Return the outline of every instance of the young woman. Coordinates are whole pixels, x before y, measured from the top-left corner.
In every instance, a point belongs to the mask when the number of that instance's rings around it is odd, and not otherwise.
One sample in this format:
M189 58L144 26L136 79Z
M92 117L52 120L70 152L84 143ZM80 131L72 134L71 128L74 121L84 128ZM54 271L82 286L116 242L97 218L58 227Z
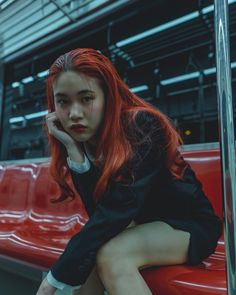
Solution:
M152 294L138 270L152 266L181 264L196 265L213 253L222 230L222 223L214 213L213 209L202 189L202 185L189 165L180 154L178 147L182 144L182 140L168 118L156 108L141 99L130 91L126 84L121 80L111 62L101 53L93 49L81 48L71 51L59 57L50 68L47 80L47 96L49 113L46 118L52 158L49 170L61 189L61 197L56 201L62 201L69 197L74 197L73 189L66 183L70 174L75 187L81 197L89 216L89 220L80 232L72 237L63 253L53 266L38 290L37 295L53 295L57 289L62 289L66 286L81 286L73 293L81 295L103 295L105 289L111 295L122 295L127 294L144 295Z

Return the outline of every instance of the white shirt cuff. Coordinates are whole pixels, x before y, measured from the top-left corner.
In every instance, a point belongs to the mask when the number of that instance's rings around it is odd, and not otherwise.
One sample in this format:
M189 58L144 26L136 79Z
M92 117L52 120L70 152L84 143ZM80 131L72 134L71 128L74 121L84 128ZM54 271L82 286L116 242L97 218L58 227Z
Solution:
M90 163L88 159L84 153L84 158L85 158L83 163L78 163L74 161L72 161L68 156L67 159L67 163L70 168L76 172L80 173L84 173L88 171L90 168Z
M49 273L48 273L46 278L47 278L48 283L54 287L60 290L62 290L66 287L70 287L70 288L73 286L68 285L64 283L60 282L54 278L50 270ZM76 288L77 288L81 286L77 286ZM74 288L74 286L72 287Z

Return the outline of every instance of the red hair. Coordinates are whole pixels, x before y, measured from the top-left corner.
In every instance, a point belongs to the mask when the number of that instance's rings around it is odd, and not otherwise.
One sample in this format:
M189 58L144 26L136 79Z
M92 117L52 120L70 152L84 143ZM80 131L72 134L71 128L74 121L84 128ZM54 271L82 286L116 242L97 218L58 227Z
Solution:
M50 112L55 111L53 89L53 83L63 71L76 71L99 80L105 94L106 102L103 126L96 152L95 163L101 154L103 155L102 172L94 191L94 199L99 200L104 194L108 187L109 179L113 178L117 173L132 156L134 152L132 146L125 133L126 127L131 125L139 111L143 111L148 112L158 119L165 135L166 166L172 174L177 178L182 178L183 172L186 164L176 148L183 143L179 134L172 124L169 118L152 105L146 102L130 91L127 85L122 81L113 65L108 58L96 50L88 48L78 48L64 54L59 57L52 65L49 70L49 74L46 81L46 87L48 108ZM67 181L70 176L69 169L66 159L67 155L66 147L53 136L47 132L51 150L50 172L54 179L59 185L61 192L61 196L56 201L62 201L69 197L74 197L74 193ZM126 120L123 120L125 115Z

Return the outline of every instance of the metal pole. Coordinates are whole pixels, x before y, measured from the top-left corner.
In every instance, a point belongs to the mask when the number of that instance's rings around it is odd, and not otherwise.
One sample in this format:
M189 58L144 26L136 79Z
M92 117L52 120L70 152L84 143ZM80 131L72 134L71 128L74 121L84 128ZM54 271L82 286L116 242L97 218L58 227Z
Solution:
M3 111L4 93L5 95L4 86L4 68L5 70L4 64L2 60L3 50L3 39L2 32L0 32L0 142L4 142L3 137ZM2 144L0 147L0 160L2 159L1 155L2 153L1 148L2 150Z
M217 92L219 113L220 145L221 155L222 177L224 204L225 222L225 244L227 273L227 279L228 295L236 295L236 275L235 271L236 261L236 236L235 232L236 216L236 189L235 184L236 180L235 175L235 144L234 133L233 110L232 98L231 77L231 72L229 52L230 48L229 44L228 15L228 4L227 0L214 0L215 8L215 29L216 51L217 84Z
M205 111L204 102L204 75L202 70L200 70L200 74L198 79L199 85L198 94L199 100L198 98L199 106L199 113L200 123L199 121L200 127L200 143L206 142L205 141L205 122L204 109Z

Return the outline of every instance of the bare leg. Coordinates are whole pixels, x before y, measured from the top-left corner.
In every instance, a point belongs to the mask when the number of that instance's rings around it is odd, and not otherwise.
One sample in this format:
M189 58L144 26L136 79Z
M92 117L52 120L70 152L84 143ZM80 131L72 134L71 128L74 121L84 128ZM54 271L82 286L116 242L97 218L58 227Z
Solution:
M125 294L136 295L134 294L141 295L152 295L152 294L142 276L139 272L137 268L132 268L131 266L129 270L125 265L125 272L123 268L119 273L119 274L114 273L112 274L116 277L114 278L110 277L109 279L105 279L103 284L107 286L106 287L110 295L121 295Z
M97 267L95 267L88 278L84 285L81 286L78 290L74 290L73 293L73 295L103 295L105 290L103 285L97 273ZM127 228L131 227L135 225L134 221L132 221Z
M97 274L97 270L96 267L95 267L88 278L84 285L80 286L82 287L77 290L73 290L73 295L103 295L105 290L103 285L100 279Z
M97 270L103 284L110 295L122 295L126 294L133 295L148 295L152 294L146 283L140 274L139 269L155 265L165 265L182 264L186 262L188 258L188 250L190 237L190 233L175 229L165 223L160 221L138 225L128 229L122 232L102 246L97 255Z

